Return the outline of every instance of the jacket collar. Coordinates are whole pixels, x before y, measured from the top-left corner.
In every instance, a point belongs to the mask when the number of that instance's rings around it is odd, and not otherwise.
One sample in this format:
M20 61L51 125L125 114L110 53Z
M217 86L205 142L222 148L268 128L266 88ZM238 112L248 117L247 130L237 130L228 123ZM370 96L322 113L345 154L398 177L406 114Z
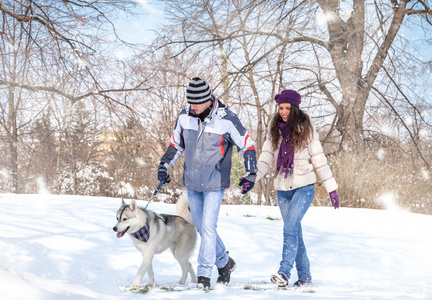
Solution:
M210 122L218 113L220 116L220 112L219 112L221 109L225 111L225 110L227 107L227 105L223 103L213 95L212 96L212 101L214 101L213 107L211 111L207 117L205 118L204 122ZM198 118L198 115L191 109L191 105L188 105L186 109L187 111L188 116Z

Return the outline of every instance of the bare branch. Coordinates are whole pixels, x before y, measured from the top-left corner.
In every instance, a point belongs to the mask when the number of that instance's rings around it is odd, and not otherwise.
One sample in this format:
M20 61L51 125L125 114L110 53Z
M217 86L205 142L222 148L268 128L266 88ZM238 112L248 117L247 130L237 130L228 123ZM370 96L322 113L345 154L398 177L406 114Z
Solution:
M430 165L423 155L417 142L408 126L405 122L401 116L397 111L395 107L394 107L383 93L374 87L373 89L376 93L380 95L382 100L388 105L397 117L410 136L412 142L415 146L420 157L425 164L428 170L432 170Z
M4 80L0 80L0 85L5 85L11 87L16 87L28 90L35 92L41 91L54 93L59 95L68 99L73 103L92 96L101 96L106 97L131 110L134 110L124 103L120 103L112 98L110 98L105 94L111 93L115 93L137 91L149 91L151 88L139 88L140 84L136 87L129 88L115 89L101 89L95 92L89 92L83 95L75 96L58 89L54 87L40 86L32 86L27 84L23 84L8 82Z

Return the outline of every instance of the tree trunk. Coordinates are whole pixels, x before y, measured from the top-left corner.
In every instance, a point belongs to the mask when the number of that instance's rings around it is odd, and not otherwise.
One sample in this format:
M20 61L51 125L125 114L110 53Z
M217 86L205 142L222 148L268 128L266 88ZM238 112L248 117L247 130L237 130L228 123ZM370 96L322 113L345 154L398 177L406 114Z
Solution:
M353 0L353 9L349 18L346 22L341 18L339 8L339 0L316 0L326 16L329 35L329 42L328 49L334 65L336 74L342 91L342 100L339 105L335 104L337 112L338 120L336 126L337 130L341 133L342 139L341 148L346 151L355 151L360 154L364 151L366 145L364 141L363 120L366 103L373 85L380 69L382 68L384 61L402 23L406 12L406 1L400 1L400 4L393 7L394 12L392 21L386 36L383 41L378 47L376 54L370 68L365 75L363 75L364 65L362 58L365 41L365 0Z
M222 97L225 104L229 104L229 87L228 68L228 59L225 53L223 48L223 44L221 42L219 52L220 50L221 66L222 67L221 74L221 80L224 92Z
M17 113L15 107L15 99L14 88L10 86L9 91L8 99L9 113L8 140L11 158L10 161L10 171L12 178L12 193L19 193L18 168L18 138L17 117Z

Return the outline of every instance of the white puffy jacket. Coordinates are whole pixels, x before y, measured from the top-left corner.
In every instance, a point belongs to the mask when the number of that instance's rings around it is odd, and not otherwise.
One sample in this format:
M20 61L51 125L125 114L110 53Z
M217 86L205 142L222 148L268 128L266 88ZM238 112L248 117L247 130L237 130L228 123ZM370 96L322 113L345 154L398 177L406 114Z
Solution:
M285 174L279 174L274 180L274 189L284 191L291 190L308 185L316 183L316 177L314 169L318 175L324 187L328 193L336 190L338 186L333 176L324 154L322 146L319 140L319 136L314 127L313 130L313 137L308 146L301 150L294 153L293 174L284 178ZM264 143L262 151L257 164L258 169L256 182L257 181L262 178L271 168L275 163L276 165L280 146L274 150L271 140L268 135ZM280 138L279 145L281 144L282 137Z

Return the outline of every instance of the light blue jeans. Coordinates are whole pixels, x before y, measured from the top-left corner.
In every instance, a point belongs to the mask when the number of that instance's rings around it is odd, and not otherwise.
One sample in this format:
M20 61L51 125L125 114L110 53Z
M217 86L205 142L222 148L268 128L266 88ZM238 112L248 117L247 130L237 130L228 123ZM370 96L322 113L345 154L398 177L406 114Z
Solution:
M187 189L188 200L193 222L201 238L201 242L198 257L198 261L197 276L203 276L211 279L212 269L215 264L218 269L224 267L228 261L228 257L225 246L217 232L217 224L221 202L224 194L224 190L211 191L205 192L199 192L189 189Z
M310 265L303 239L301 221L306 212L310 206L313 200L315 192L315 187L313 184L288 191L277 191L278 203L284 223L283 234L284 239L282 253L282 259L278 273L284 274L288 280L291 276L291 271L295 262L298 275L298 279L307 282L311 282Z

